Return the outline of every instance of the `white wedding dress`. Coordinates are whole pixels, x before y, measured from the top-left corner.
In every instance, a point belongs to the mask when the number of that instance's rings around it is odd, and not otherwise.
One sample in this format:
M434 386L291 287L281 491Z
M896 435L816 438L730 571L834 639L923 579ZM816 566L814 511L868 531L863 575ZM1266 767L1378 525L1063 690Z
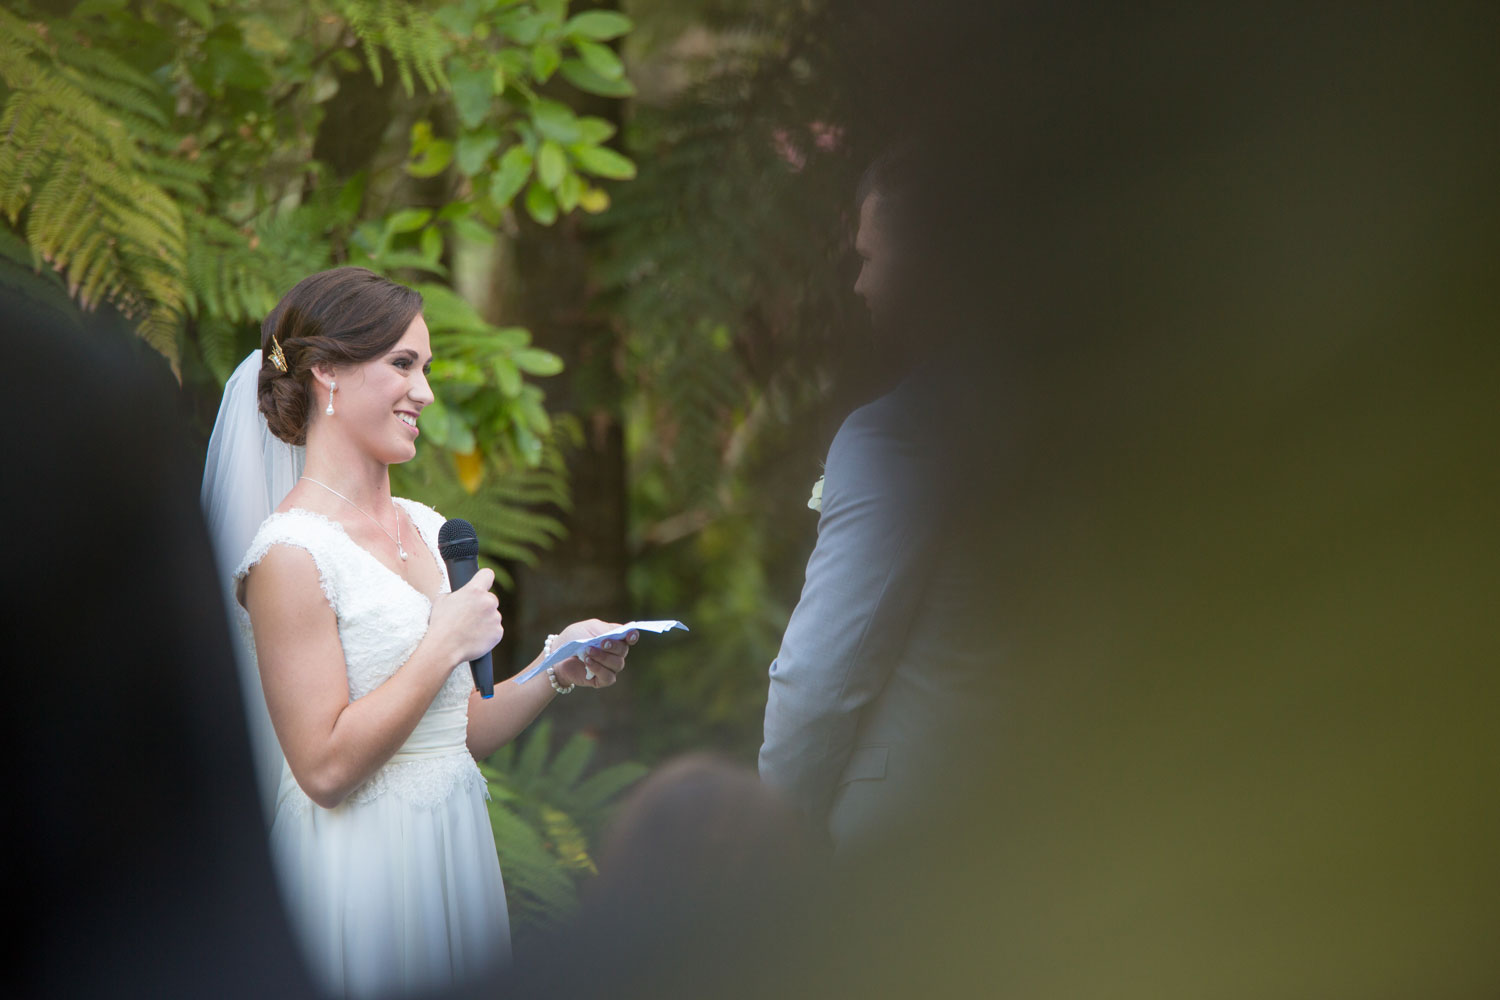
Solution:
M487 811L485 783L465 744L471 678L465 663L456 666L409 738L396 754L336 808L326 810L309 800L284 762L270 838L283 894L309 963L325 987L337 994L361 997L398 995L471 980L510 962L509 926L502 880ZM352 701L372 692L408 659L427 631L430 600L356 543L337 522L298 508L266 518L234 574L237 587L273 545L292 545L312 554L325 596L336 615ZM440 568L436 539L444 518L421 503L398 498ZM248 614L239 606L237 614L247 646L254 652ZM440 590L450 588L444 571Z

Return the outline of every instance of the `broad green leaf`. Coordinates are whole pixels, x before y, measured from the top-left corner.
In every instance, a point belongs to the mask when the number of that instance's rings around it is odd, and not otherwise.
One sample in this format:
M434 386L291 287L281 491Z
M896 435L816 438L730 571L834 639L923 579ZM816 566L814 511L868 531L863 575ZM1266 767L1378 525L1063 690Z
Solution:
M608 97L623 98L634 96L635 89L628 79L611 80L601 75L579 59L564 59L560 68L561 75L578 89L591 94Z
M448 409L449 422L447 438L445 445L447 449L456 452L470 452L475 450L476 444L475 436L472 428L461 411L457 409Z
M447 276L448 270L444 265L422 254L409 251L400 250L384 252L378 256L376 270L387 271L398 268L408 268L430 272L442 276Z
M515 441L522 458L528 467L535 467L539 464L542 454L542 442L532 431L522 424L516 423L512 430Z
M492 22L498 32L523 46L534 45L548 28L555 28L556 24L555 20L543 14L533 13L528 14L523 9L506 12L496 17Z
M578 205L585 188L585 183L577 173L567 171L556 190L557 199L562 213L570 212Z
M601 177L618 180L627 180L633 178L637 172L635 166L629 159L607 147L578 145L570 148L575 163L583 170Z
M567 172L566 157L560 145L549 138L542 143L537 158L537 175L543 185L552 190L557 189Z
M561 60L561 55L556 45L549 42L540 42L533 48L531 60L533 76L540 82L546 82L559 67Z
M432 210L423 208L421 209L405 209L398 211L387 218L385 228L387 234L397 234L416 231L426 225L432 217Z
M529 58L524 49L513 47L509 47L502 50L493 57L498 72L503 74L506 79L523 79L529 68ZM500 89L497 85L496 94L500 93Z
M611 122L602 118L591 116L577 118L577 124L580 135L580 142L592 145L596 145L605 142L616 133L617 127Z
M484 122L490 113L493 94L493 71L488 67L473 68L454 58L448 62L448 73L452 87L454 106L464 127L471 129L476 128Z
M441 232L434 226L430 226L421 233L420 246L422 256L436 263L440 260L444 246Z
M534 156L537 150L540 140L536 130L532 125L529 119L519 118L510 123L512 128L526 148Z
M513 352L511 357L515 365L522 371L535 376L546 377L557 375L563 370L563 363L561 358L550 352L537 348L523 348Z
M501 327L495 330L494 336L497 346L505 350L514 350L529 345L531 341L530 331L523 327Z
M520 393L522 382L520 372L516 365L511 359L503 357L496 357L492 363L492 369L495 375L497 385L503 395L510 397L515 397Z
M525 185L531 174L533 161L532 155L523 145L512 146L501 158L499 166L491 178L490 196L497 205L503 207L509 204Z
M563 33L570 36L578 36L599 41L606 41L624 35L632 29L633 23L627 16L613 11L587 11L576 15L567 21L563 28Z
M456 159L459 169L466 175L472 176L480 171L489 157L499 146L500 138L493 128L486 126L475 131L467 131L460 136L456 145Z
M489 246L493 244L496 238L495 230L472 218L464 217L455 219L451 223L453 233L459 238L467 242L485 246Z
M410 131L410 155L414 157L420 155L435 138L431 122L425 119L420 119L412 124Z
M537 181L533 181L528 187L525 200L527 210L534 220L543 225L550 225L556 220L558 213L557 206L553 194Z
M492 329L479 315L474 306L447 286L434 283L420 283L415 288L424 297L423 315L430 328L436 334L448 331L469 331L488 334Z
M423 436L430 442L440 447L446 447L448 442L448 431L450 423L449 412L440 399L435 399L420 412L418 424Z
M434 139L426 143L418 158L409 162L406 168L408 173L415 177L423 178L436 176L446 169L453 159L454 145L446 140Z
M540 135L562 143L575 143L580 141L581 133L576 116L572 110L565 105L555 101L544 99L537 99L533 104L531 110L531 119Z
M623 66L618 56L608 47L599 43L580 39L575 42L575 47L586 66L608 80L620 80L624 74Z
M523 386L523 390L518 403L518 410L524 416L526 425L537 434L545 436L551 432L551 420L542 404L542 397L540 391L534 386Z
M460 385L475 388L482 386L486 380L485 371L479 365L460 357L436 357L431 364L431 379L444 384L446 396L449 390Z

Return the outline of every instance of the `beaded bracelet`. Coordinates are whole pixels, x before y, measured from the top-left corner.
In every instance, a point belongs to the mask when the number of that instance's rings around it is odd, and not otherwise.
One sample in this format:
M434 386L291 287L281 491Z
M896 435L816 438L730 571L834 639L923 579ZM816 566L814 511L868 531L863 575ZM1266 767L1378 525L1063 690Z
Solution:
M549 666L546 671L550 683L555 692L559 694L567 694L572 692L577 685L571 684L564 686L558 681L554 668ZM553 643L557 636L549 634L544 643L542 657L543 661L550 655Z

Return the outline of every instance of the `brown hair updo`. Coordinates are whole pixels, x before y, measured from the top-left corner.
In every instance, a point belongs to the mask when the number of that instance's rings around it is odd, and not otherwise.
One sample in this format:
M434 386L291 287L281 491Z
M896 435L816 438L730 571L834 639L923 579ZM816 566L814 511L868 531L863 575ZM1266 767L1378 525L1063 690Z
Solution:
M294 445L305 444L312 402L312 368L319 365L333 367L359 364L382 355L398 341L422 308L421 294L362 267L346 266L319 272L301 280L278 303L263 321L261 333L262 364L258 382L259 407L275 437ZM271 361L273 334L283 350L288 369L284 374Z

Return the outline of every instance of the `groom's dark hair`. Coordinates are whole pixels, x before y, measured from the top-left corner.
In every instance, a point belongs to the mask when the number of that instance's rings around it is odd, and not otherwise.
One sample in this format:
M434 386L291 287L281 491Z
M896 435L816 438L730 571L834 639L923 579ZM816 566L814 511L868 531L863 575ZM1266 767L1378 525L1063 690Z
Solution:
M921 190L923 169L920 139L908 138L889 146L874 158L862 173L856 188L854 207L857 212L871 195L878 197L877 214L898 246L905 249L913 236L921 210Z
M993 184L985 175L983 164L961 143L935 130L907 135L886 146L865 168L856 186L854 206L857 213L869 197L876 196L875 213L904 270L922 272L924 282L937 273L975 270L965 263L967 258L983 259L993 238Z
M311 369L317 366L339 366L359 364L382 355L398 342L423 305L421 294L365 268L349 266L319 272L301 280L276 305L262 323L261 344L264 359L258 381L259 404L271 430L279 439L295 445L304 445L311 408ZM284 354L287 368L284 373L271 362L273 336Z

